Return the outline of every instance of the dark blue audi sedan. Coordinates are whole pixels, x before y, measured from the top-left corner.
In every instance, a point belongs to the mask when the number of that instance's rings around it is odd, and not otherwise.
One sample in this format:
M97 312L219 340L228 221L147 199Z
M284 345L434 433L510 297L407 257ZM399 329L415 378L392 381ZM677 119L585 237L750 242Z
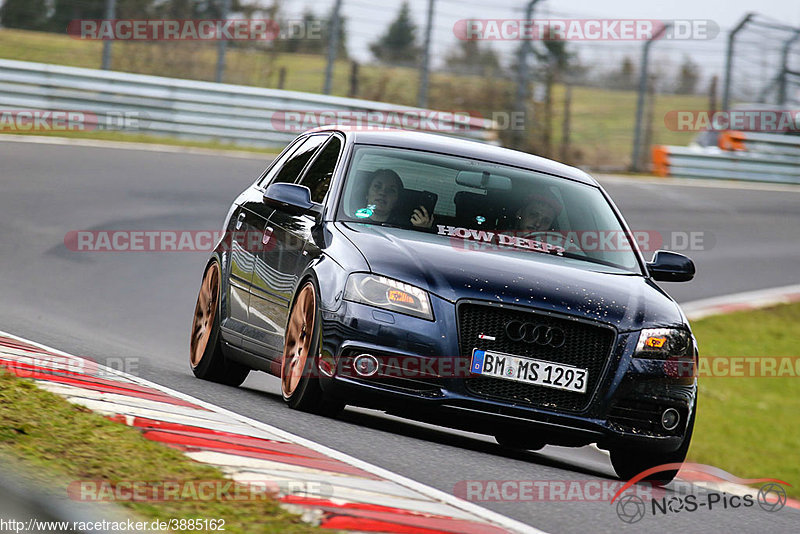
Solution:
M684 461L691 437L697 398L695 341L681 309L655 282L691 280L695 272L691 259L661 250L647 263L634 237L607 194L593 178L578 169L521 152L443 136L403 131L346 131L322 128L299 135L231 206L219 244L206 265L192 327L189 362L196 377L236 386L254 369L280 376L282 396L291 408L333 415L348 405L364 406L427 422L493 435L503 447L537 450L547 444L578 446L593 443L609 451L617 475L627 479L653 466ZM676 475L672 469L653 476L663 481Z

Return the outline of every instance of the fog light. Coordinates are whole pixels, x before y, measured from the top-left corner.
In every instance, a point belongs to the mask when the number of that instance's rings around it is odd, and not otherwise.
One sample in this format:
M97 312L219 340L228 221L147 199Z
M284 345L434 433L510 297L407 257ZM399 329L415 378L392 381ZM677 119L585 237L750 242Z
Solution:
M666 430L670 431L675 429L678 425L680 421L680 416L677 410L673 408L667 408L662 414L661 421L662 427Z
M362 377L370 377L376 374L379 368L379 363L376 357L370 354L362 354L355 357L353 361L353 367L355 372Z

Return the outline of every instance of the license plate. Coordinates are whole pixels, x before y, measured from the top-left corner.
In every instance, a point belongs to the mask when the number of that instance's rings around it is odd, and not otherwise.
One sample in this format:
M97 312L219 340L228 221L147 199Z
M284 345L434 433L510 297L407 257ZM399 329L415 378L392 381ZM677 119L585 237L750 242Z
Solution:
M474 349L472 354L471 373L552 388L582 393L586 393L588 377L588 370L580 368L526 357L521 357L503 353Z

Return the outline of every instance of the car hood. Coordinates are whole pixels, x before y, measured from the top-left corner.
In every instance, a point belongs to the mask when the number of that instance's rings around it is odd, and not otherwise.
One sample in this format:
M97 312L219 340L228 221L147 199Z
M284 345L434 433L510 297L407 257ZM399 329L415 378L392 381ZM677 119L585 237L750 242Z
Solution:
M622 331L659 326L680 326L686 322L676 303L650 280L642 276L622 273L610 268L532 251L497 248L490 250L473 250L469 241L424 232L359 223L339 222L336 226L361 252L366 259L371 271L418 286L443 299L454 302L460 299L474 299L506 304L533 307L542 310L563 313L606 323Z

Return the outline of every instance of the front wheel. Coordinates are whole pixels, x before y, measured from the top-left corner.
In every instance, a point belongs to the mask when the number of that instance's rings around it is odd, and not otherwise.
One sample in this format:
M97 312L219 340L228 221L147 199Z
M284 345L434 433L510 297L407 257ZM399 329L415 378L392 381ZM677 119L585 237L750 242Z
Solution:
M218 261L213 261L208 267L204 275L197 301L192 326L192 330L190 342L190 365L195 377L232 386L239 386L248 376L250 369L242 365L227 359L222 352L220 336L219 317L220 267Z
M694 426L697 405L695 400L685 435L680 447L674 451L665 453L653 451L643 448L621 447L610 448L610 459L615 470L620 479L629 480L644 471L651 468L666 464L679 464L684 462L689 448ZM664 471L655 472L642 479L658 485L665 485L672 481L678 474L678 469L669 469Z
M316 374L321 338L321 325L319 319L318 293L315 283L309 279L301 288L297 294L289 316L285 334L284 349L281 366L281 390L284 401L293 409L332 416L338 414L344 407L343 403L324 394L321 388Z

